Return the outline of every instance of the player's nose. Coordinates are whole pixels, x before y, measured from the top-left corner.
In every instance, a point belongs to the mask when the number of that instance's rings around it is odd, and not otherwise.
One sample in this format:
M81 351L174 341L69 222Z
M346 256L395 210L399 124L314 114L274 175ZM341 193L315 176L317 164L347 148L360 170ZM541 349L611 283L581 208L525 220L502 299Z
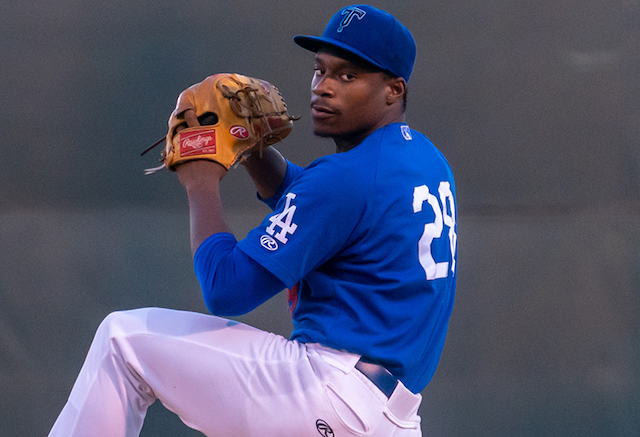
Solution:
M314 78L312 85L312 91L314 95L321 96L333 96L334 92L331 82L331 79L326 76Z

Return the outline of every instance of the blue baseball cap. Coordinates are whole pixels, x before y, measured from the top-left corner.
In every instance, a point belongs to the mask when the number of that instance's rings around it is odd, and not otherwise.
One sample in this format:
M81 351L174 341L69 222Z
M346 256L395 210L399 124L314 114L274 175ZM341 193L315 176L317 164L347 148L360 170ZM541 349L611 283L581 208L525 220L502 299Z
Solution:
M303 35L294 36L294 42L305 49L316 52L324 45L329 45L337 47L353 54L376 66L408 81L412 71L416 56L416 44L411 32L391 14L368 5L352 5L342 9L333 16L320 37Z

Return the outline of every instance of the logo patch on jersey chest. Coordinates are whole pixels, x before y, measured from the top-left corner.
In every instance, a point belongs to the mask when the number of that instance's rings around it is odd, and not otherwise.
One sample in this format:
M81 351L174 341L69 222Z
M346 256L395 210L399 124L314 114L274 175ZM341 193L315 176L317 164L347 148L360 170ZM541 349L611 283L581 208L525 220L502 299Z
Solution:
M410 141L412 140L412 136L410 128L408 125L402 125L401 128L401 132L405 140Z

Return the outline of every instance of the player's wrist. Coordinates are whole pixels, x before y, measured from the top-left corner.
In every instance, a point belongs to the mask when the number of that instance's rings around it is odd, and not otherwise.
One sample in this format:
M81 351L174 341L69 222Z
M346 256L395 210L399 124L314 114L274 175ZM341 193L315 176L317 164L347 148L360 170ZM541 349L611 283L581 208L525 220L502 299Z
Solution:
M180 181L185 188L202 187L217 187L222 179L226 174L227 170L221 165L216 162L203 160L198 160L184 163L176 167L176 172Z

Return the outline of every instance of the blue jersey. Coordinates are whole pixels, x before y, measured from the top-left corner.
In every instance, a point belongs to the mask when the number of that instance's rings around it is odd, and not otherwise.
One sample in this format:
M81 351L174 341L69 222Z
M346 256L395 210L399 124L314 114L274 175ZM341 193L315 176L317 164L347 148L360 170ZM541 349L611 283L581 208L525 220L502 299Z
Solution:
M312 342L359 354L382 364L415 393L421 391L433 376L442 351L455 294L457 241L455 189L452 172L445 158L424 135L412 130L405 123L395 123L378 129L352 150L320 158L304 169L289 163L288 173L276 199L275 211L238 243L237 247L272 273L290 288L299 283L299 300L293 315L294 330L291 338L303 342Z

